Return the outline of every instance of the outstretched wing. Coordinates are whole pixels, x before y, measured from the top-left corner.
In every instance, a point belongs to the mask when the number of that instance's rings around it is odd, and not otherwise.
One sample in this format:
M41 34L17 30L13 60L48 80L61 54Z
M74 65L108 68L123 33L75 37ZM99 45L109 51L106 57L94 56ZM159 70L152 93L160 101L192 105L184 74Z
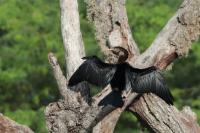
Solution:
M83 63L76 71L72 76L69 81L69 86L73 86L83 81L86 81L90 83L95 85L104 87L108 84L109 84L114 75L114 74L116 70L116 66L111 64L108 64L103 62L97 57L85 57L82 59L87 59Z
M166 84L165 81L160 72L157 71L155 67L151 67L144 69L140 69L137 71L135 70L138 70L133 68L129 74L129 76L128 76L131 83L131 87L133 88L135 92L140 93L148 93L150 92L155 94L162 98L166 103L171 104L173 104L173 97ZM133 77L134 75L134 78L130 78Z

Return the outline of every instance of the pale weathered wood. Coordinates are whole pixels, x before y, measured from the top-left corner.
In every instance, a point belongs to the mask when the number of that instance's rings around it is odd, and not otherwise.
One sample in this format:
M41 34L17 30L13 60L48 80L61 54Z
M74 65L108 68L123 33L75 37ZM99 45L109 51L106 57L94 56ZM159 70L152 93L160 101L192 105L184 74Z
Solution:
M139 54L139 50L136 43L135 42L132 37L130 29L128 24L128 20L125 5L125 0L117 0L119 1L111 0L103 0L99 1L93 0L85 0L85 1L87 5L87 12L89 20L93 23L96 29L96 36L100 46L105 55L107 55L107 60L108 62L112 62L113 58L113 54L112 53L108 53L107 49L114 47L119 46L123 47L127 49L129 53L129 58L135 59ZM100 122L94 129L93 131L96 133L107 132L105 131L110 132L114 131L114 128L120 116L126 106L127 106L126 103L123 109L118 109L114 111Z
M125 48L128 50L129 54L128 62L132 65L141 68L147 67L151 65L156 65L158 68L163 69L167 67L175 58L185 55L190 47L192 40L194 40L198 37L200 30L199 26L200 22L199 0L185 0L178 11L170 20L160 33L151 46L141 55L139 55L139 51L135 42L132 37L128 23L125 6L125 0L120 0L116 1L112 0L85 0L87 5L88 18L94 23L96 30L96 35L103 52L108 56L107 61L112 61L112 53L105 52L111 47L120 46ZM64 86L65 79L54 57L50 55L50 63L52 67L62 96L66 98L70 96L74 98L67 98L51 104L46 108L45 114L48 128L50 132L57 132L61 133L70 132L91 132L93 127L99 122L99 123L93 130L94 133L108 133L113 132L116 124L121 114L132 101L137 94L133 93L129 94L128 92L123 93L125 96L125 103L122 108L102 107L98 106L99 101L105 97L111 90L109 86L95 96L93 98L91 105L84 102L83 98L79 93L68 90L66 84ZM167 105L163 100L152 94L146 94L137 101L131 104L129 109L148 125L154 132L193 132L198 133L200 130L194 114L189 108L184 108L184 111L179 111L173 106ZM81 35L77 1L75 0L60 0L61 10L61 26L66 55L67 75L71 76L72 74L82 62L81 57L84 56L84 49ZM66 92L68 94L62 94Z
M85 56L85 49L84 49L82 37L80 29L80 23L78 9L78 5L77 0L60 0L61 16L61 25L62 35L65 51L65 55L67 70L67 75L70 76L71 76L83 61L81 58Z
M74 92L69 90L68 88L67 90L67 81L60 67L56 58L53 54L54 53L49 53L48 57L49 61L50 64L53 70L53 73L58 85L58 88L62 97L68 101L69 103L73 103L77 102L77 100L75 96L75 93Z
M155 62L163 68L167 66L169 64L164 64L158 63L166 59L166 58L174 53L176 53L178 56L182 56L187 55L188 52L191 47L192 42L198 39L200 32L200 22L199 18L200 12L200 1L198 0L184 0L184 1L181 5L178 10L175 14L168 22L166 25L158 35L149 48L139 57L138 57L136 61L134 61L135 59L129 61L133 63L133 66L142 68L153 65Z
M70 132L90 132L95 125L105 116L113 110L113 107L108 106L104 107L100 107L96 104L107 95L98 95L94 101L92 102L91 106L84 101L83 97L79 92L75 92L67 88L67 84L66 79L63 74L57 61L56 57L51 53L49 55L49 61L54 73L60 92L64 99L54 103L52 103L47 106L45 111L46 123L49 132L57 132L61 133ZM69 78L81 63L82 61L81 59L84 54L84 49L80 31L80 28L78 14L77 1L67 0L60 0L61 12L61 24L63 40L66 53L65 58L66 56L67 68L67 77ZM83 90L84 85L80 85L79 88Z
M67 93L67 88L66 79L62 72L62 71L58 63L56 57L52 54L54 53L49 53L48 56L49 62L53 69L54 76L57 82L60 93L64 98L68 96Z
M197 118L195 114L193 113L189 107L184 107L183 111L179 111L176 107L172 106L169 106L163 101L159 98L154 95L150 94L145 94L145 95L141 97L138 101L133 103L129 108L132 111L136 113L139 117L139 119L142 119L151 129L152 130L157 133L198 133L200 132L200 128L197 122Z
M65 99L48 105L50 106L47 106L45 111L46 123L49 132L57 132L61 133L72 132L72 131L77 132L81 131L83 132L86 130L84 126L77 126L78 123L77 124L77 119L81 117L82 116L81 112L87 108L87 104L84 101L80 94L70 90L67 88L67 84L66 79L63 74L60 68L56 58L52 55L54 54L49 54L49 61L52 67L54 74L55 77L57 81L60 92L60 93L64 98ZM67 68L67 77L69 78L82 62L81 58L86 55L85 54L85 53L82 39L80 30L80 26L78 9L78 5L76 0L60 0L61 16L61 27L64 47L65 49L65 56ZM81 104L85 104L85 108L81 108ZM74 129L76 126L78 128Z
M93 23L96 29L96 36L100 46L104 54L108 55L107 51L106 50L111 47L121 46L127 49L129 53L129 58L137 57L139 54L139 50L136 43L135 42L132 37L130 28L128 24L128 20L125 5L125 0L85 0L85 1L87 5L87 12L89 20Z
M160 33L156 39L150 47L140 56L136 58L129 58L129 63L136 67L141 68L150 67L148 66L156 65L158 68L163 69L167 67L173 60L179 56L185 55L189 49L193 39L194 40L198 37L199 33L199 9L200 3L199 5L199 0L187 1L188 0L184 1L180 8L174 16L170 20L163 30ZM115 124L116 121L113 122L114 124L108 124L110 120L112 117L116 120L116 116L120 116L119 113L121 113L118 108L115 114L114 112L111 113L114 115L110 115L101 122L106 123L107 123L105 127L103 127L104 125L100 123L98 129L102 129L98 132L104 131L106 129L113 131L112 128L114 128ZM163 124L160 121L160 119L166 119L161 117L166 115L164 113L160 115L159 120L157 117L157 122L157 123L150 127L155 131L159 131L160 130L156 129L161 127L155 125ZM191 131L189 127L186 127L186 129L184 129L186 125L182 124L180 127L178 123L173 124L175 125L171 124L175 127L180 129L176 131L186 130L184 132ZM97 31L97 37L99 33L100 35L103 28L99 28L98 25L101 25L101 27L108 26L103 23L96 25ZM152 119L150 117L146 118L145 116L141 117L149 124L151 124L148 119ZM142 113L145 109L141 107L139 111L137 109L136 113L140 111L140 116L142 116ZM196 127L198 127L198 124L194 121L190 121L190 123L194 125ZM154 100L155 103L161 101L163 100ZM160 110L162 109L157 106L156 110ZM99 23L103 19L99 20L99 18L99 16L97 19ZM131 110L135 112L133 109L135 107L131 106ZM198 129L193 131L199 132L199 128L195 128ZM109 4L109 0L106 4L104 2L104 5ZM164 102L163 106L168 107ZM120 38L120 34L116 34L119 38ZM173 109L168 112L173 113ZM97 20L93 19L95 25L96 21ZM170 133L170 129L168 128L169 129L165 132L169 131ZM153 106L154 105L149 105L149 107ZM117 38L116 41L120 41ZM161 129L163 128L167 128L163 126ZM155 113L157 112L153 112L153 114ZM91 15L95 16L94 14ZM124 45L120 45L123 46L124 48ZM93 7L95 7L94 4ZM162 129L161 132L163 132Z
M181 57L187 54L191 46L193 40L197 40L200 33L200 20L198 16L200 16L200 0L185 0L180 7L176 14L171 18L167 24L159 34L155 40L149 48L139 57L134 62L133 60L133 65L142 68L153 65L155 65L161 69L166 68L172 61L178 57ZM130 109L138 114L150 127L152 129L156 132L161 132L159 133L165 132L188 133L196 133L200 132L200 128L196 120L197 118L193 115L191 115L191 111L186 112L182 111L179 111L174 107L169 106L161 100L159 100L153 95L147 95L133 105L128 109Z

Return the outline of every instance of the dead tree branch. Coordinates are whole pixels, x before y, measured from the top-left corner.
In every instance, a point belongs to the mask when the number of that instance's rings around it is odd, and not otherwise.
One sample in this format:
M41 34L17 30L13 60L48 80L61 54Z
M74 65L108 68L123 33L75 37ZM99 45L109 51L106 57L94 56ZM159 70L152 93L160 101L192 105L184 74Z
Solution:
M62 133L71 132L90 132L101 133L113 132L116 124L122 112L132 103L128 109L138 116L141 120L145 121L152 130L156 132L200 132L200 129L196 121L196 118L193 112L188 108L184 108L184 111L179 111L174 106L170 106L153 94L146 94L134 103L133 100L138 94L125 92L122 94L126 96L124 107L120 108L115 108L107 106L99 107L98 104L111 90L109 86L91 99L93 99L91 104L85 101L83 93L73 91L67 88L66 81L67 78L64 77L55 57L51 54L49 54L49 60L53 70L60 92L64 99L54 103L52 103L47 107L45 112L47 124L49 131ZM190 47L193 40L196 40L200 32L200 7L199 9L200 0L185 0L177 12L169 21L152 44L143 54L139 55L139 50L132 36L130 28L129 28L125 5L125 0L85 0L87 5L88 19L95 25L96 31L96 36L102 50L107 57L107 62L113 62L112 53L107 53L106 50L112 47L119 46L123 47L128 50L129 54L128 60L134 67L143 68L155 65L159 68L162 69L166 68L173 60L186 54ZM60 0L61 14L61 25L63 40L65 51L65 56L67 68L67 77L69 78L82 62L81 58L85 55L84 47L80 30L80 24L78 10L78 5L76 0ZM86 86L80 85L81 90L85 90L82 88L89 88ZM98 123L98 124L94 129L92 128Z
M159 34L155 40L152 44L141 56L137 58L133 65L142 68L152 65L155 65L162 69L166 68L172 61L178 57L181 57L187 54L191 46L192 42L198 39L200 32L200 18L199 20L200 12L200 7L199 9L200 1L198 0L185 0L180 7L176 14L171 18L167 24ZM171 107L162 102L162 101L155 98L157 96L147 95L143 97L137 102L132 104L132 105L129 109L137 113L142 119L146 121L149 126L156 132L175 132L186 133L191 132L195 133L200 132L200 128L196 120L197 118L191 110L187 108L186 112L184 107L183 111L178 111L175 107Z
M120 0L116 1L112 0L85 0L85 1L87 5L87 9L88 19L93 23L94 23L96 31L96 37L99 42L99 44L101 47L104 54L109 55L106 51L107 48L119 46L123 47L127 49L129 53L129 59L130 57L134 58L138 56L139 54L139 50L135 41L133 40L130 28L128 24L128 20L125 5L125 0Z
M115 108L109 106L101 107L98 106L99 101L107 95L100 95L99 93L93 101L91 105L85 102L85 100L82 95L78 92L73 91L67 88L67 84L66 79L63 74L57 61L56 57L51 53L49 55L49 61L52 67L60 92L64 99L54 103L52 103L46 108L45 113L48 128L50 132L60 132L58 133L65 132L90 132L97 123L101 120ZM67 64L67 77L70 77L72 74L82 62L81 58L85 55L84 50L83 44L81 36L77 1L71 0L60 0L61 14L61 19L62 33L64 45L66 53L65 57ZM81 85L79 86L82 90L86 86Z
M76 0L67 0L69 1L64 0L60 0L61 16L61 26L63 41L64 46L65 50L65 56L67 69L66 74L69 76L71 76L79 66L82 62L82 60L81 58L85 56L85 51L84 47L81 33L80 28L80 23L78 9L78 4Z
M195 0L191 1L185 0L182 4L177 12L169 21L167 24L159 34L155 40L149 48L141 55L136 58L135 57L131 58L129 62L134 66L139 68L143 68L155 65L161 69L163 69L167 67L173 60L186 54L191 46L193 40L195 40L198 38L200 30L199 25L199 12L200 14L199 7L199 0ZM102 28L103 26L108 27L102 23L100 24L96 22L104 22L98 14L97 16L97 20L93 19L96 17L93 17L92 22L97 25L96 27L97 32L97 36L107 29L106 28ZM132 109L135 107L141 107L140 109L140 116L142 116L145 121L149 122L151 120L145 118L145 115L141 114L145 110L142 106L138 105L139 106L131 106L130 109L135 112L137 113L138 112ZM194 126L198 130L193 130L193 132L198 132L199 130L198 124L196 122L194 117L193 121L189 120ZM161 120L162 119L168 120L166 119L168 118L162 118L163 115L164 117L166 112L164 113L159 115L157 119L158 123L155 124L159 125ZM107 3L103 2L96 3L96 5L92 7L102 5L104 5L102 7L106 8L105 4L110 5L109 0ZM110 117L120 116L119 113L119 109ZM91 11L92 12L90 9L89 11L89 15L94 16L96 16L94 15L96 8L95 7L92 15ZM159 132L154 128L159 128L159 126L154 125L150 127L154 129L154 131ZM149 105L149 107L155 106L157 110L162 110L159 106ZM182 124L183 127L178 126L177 127L178 123L175 127L183 128L187 125ZM190 131L191 133L191 128L188 127L187 130L184 130L185 132ZM105 9L101 10L100 14L104 13ZM167 109L172 113L174 110L170 108L171 109ZM158 100L154 100L155 103L162 100ZM120 38L120 34L116 37L116 38ZM117 39L116 40L116 44L119 44ZM114 128L114 125L110 125L113 126L108 129L113 128ZM161 127L164 129L168 129L170 128ZM167 106L169 105L163 104L160 105ZM100 41L101 45L105 44ZM101 25L101 28L98 27L98 25ZM110 120L111 119L108 119L108 124ZM102 15L104 19L106 17ZM119 45L123 47L125 46L123 45ZM147 112L151 112L148 109ZM153 112L154 115L157 112ZM89 10L91 7L92 6L89 6ZM109 39L109 36L106 38ZM107 128L109 127L106 124ZM147 97L149 96L144 96ZM170 122L165 122L168 123ZM104 129L106 128L101 128ZM164 131L159 131L162 132Z

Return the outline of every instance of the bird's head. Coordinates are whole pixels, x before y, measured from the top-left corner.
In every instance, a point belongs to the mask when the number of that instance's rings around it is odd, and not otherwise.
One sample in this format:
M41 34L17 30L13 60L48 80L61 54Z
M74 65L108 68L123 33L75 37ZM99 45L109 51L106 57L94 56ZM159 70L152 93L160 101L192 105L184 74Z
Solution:
M122 63L126 61L128 57L128 52L125 48L119 47L112 47L114 48L110 48L109 51L111 51L112 55L111 55L114 61L112 62L117 63Z

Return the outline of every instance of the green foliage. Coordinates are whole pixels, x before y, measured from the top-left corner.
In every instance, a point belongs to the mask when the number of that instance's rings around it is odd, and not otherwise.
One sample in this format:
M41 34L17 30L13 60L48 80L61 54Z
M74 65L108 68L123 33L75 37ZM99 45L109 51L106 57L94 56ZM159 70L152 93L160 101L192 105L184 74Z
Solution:
M136 133L134 132L139 132L139 126L140 126L138 122L137 124L137 119L133 114L128 112L124 112L121 117L120 120L116 126L115 133L126 133L131 132Z
M95 31L93 26L88 22L86 12L86 6L83 0L79 0L79 7L80 17L81 29L83 38L85 45L86 54L89 55L96 55L101 56L101 54L99 46L98 47L97 42L95 38Z
M2 0L0 4L0 19L1 17L0 28L1 33L0 40L0 84L0 88L2 88L0 91L1 95L0 100L1 104L0 109L2 111L4 110L6 105L6 101L9 102L10 109L22 108L25 106L29 106L32 108L37 108L44 104L46 104L54 99L58 96L57 90L52 88L56 88L56 86L50 72L47 57L48 52L51 51L55 52L61 61L63 57L63 50L60 35L60 23L59 21L58 2L54 1L48 3L48 2L38 0L34 1L25 1L23 2L19 0Z
M0 68L0 111L20 123L28 125L36 132L43 133L47 132L45 128L44 116L43 111L45 106L49 103L58 99L59 95L57 87L47 60L47 54L51 51L55 53L59 60L63 70L65 70L64 61L64 53L61 36L60 27L60 16L59 1L51 0L28 0L24 1L18 0L0 0ZM142 51L149 46L156 37L156 36L169 19L174 13L180 4L182 0L156 0L152 1L144 0L128 0L126 5L128 14L129 22L134 38ZM200 77L199 73L200 67L200 49L199 42L197 42L193 45L192 49L187 58L180 59L175 62L172 71L166 73L166 77L171 90L175 98L175 105L180 108L184 105L189 105L197 114L200 121ZM79 0L79 8L81 23L81 28L87 55L91 55L96 54L100 56L101 54L94 35L95 34L94 27L86 20L86 8L83 0ZM130 113L124 113L116 127L116 133L139 132L140 125L135 117Z
M28 126L37 133L47 133L47 129L45 128L46 124L45 126L44 110L44 107L41 108L37 110L37 111L29 109L25 109L21 110L22 109L17 109L17 110L13 112L7 111L5 114L5 115L14 120L22 124L24 124Z
M166 23L173 14L176 11L173 9L177 7L180 2L181 1L173 1L173 5L169 4L171 0L167 2L168 1L160 0L162 1L157 0L153 1L142 0L136 1L138 0L128 0L127 3L127 10L129 21L130 26L132 30L133 33L134 31L134 38L139 45L140 49L143 51L150 45L155 38L158 33Z

